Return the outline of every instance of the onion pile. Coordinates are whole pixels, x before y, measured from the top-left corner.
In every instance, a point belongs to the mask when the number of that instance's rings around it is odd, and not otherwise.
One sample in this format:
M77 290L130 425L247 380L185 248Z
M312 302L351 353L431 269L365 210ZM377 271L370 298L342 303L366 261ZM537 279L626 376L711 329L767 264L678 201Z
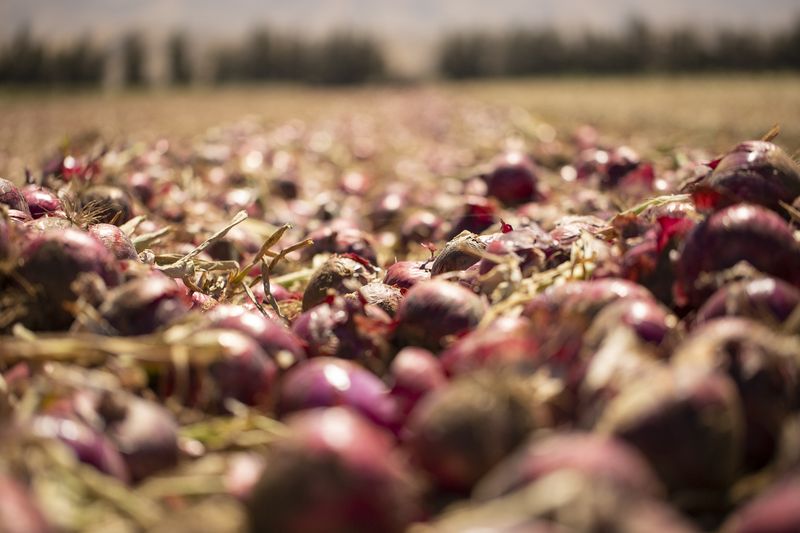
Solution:
M800 192L797 164L774 143L746 141L718 159L699 151L664 153L603 142L592 127L562 137L519 135L499 109L430 97L413 106L389 106L393 128L361 116L263 126L253 120L213 130L199 139L71 147L25 177L0 182L0 531L171 530L177 527L234 531L328 532L475 531L796 531L800 524L797 506L800 427L800 234L795 210Z

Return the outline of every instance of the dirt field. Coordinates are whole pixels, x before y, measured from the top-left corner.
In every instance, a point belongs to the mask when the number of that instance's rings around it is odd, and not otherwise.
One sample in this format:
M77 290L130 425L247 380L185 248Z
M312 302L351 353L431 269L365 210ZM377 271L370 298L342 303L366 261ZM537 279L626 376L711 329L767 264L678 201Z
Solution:
M780 75L754 78L721 76L697 78L612 78L590 79L572 78L442 85L407 88L319 89L304 87L254 87L120 93L0 92L0 173L19 180L25 165L35 168L43 155L68 139L97 134L108 140L149 140L159 136L186 138L201 134L209 128L248 116L275 123L292 118L314 120L352 111L366 113L380 112L391 128L391 109L421 105L432 97L454 102L481 101L500 108L519 107L551 123L559 134L565 134L576 125L588 122L598 127L605 136L629 142L640 148L666 148L685 144L719 151L741 139L759 137L777 122L783 127L778 142L791 153L800 149L800 76Z

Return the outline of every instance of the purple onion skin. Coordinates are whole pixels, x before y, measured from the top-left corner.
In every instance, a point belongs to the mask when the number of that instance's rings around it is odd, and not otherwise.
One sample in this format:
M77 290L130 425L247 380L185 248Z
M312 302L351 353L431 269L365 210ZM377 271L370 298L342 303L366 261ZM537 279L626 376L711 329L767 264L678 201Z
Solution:
M710 297L698 311L694 321L696 325L702 324L723 316L740 316L761 321L769 325L781 324L795 311L800 303L800 290L782 280L773 278L763 278L759 279L734 282L726 284Z
M426 263L413 261L398 261L387 268L384 279L384 283L403 289L409 289L417 283L421 281L429 280L431 276L430 270L425 268Z
M445 235L445 239L449 241L464 231L468 231L475 234L480 234L496 223L497 207L492 201L482 197L469 196L464 199L464 205L460 213L455 218L453 225Z
M62 211L62 205L60 199L52 190L34 185L24 186L21 191L29 207L32 218L36 219L54 214Z
M736 385L742 403L745 425L745 466L752 471L765 466L773 457L785 422L797 404L800 381L800 372L796 358L796 345L781 347L781 337L766 327L746 319L730 317L713 320L695 330L673 353L673 364L679 367L708 372L722 372L728 375Z
M712 214L708 219L694 228L684 241L676 266L676 300L683 301L694 307L701 305L716 288L713 283L702 284L701 275L716 273L732 267L741 261L745 261L761 272L784 280L796 286L800 286L800 245L794 237L791 228L779 215L761 206L737 204Z
M389 369L389 373L392 383L391 395L397 403L401 416L405 421L416 405L431 392L447 385L447 377L438 358L430 352L421 348L413 347L408 347L399 351L393 360Z
M29 491L20 483L3 473L0 477L0 493L2 497L0 501L0 527L4 533L49 533L54 531L48 524Z
M76 411L86 417L100 418L105 428L105 434L115 445L124 460L133 482L138 482L153 474L176 466L179 460L178 437L178 427L171 413L156 403L128 394L100 395L81 391L74 400Z
M538 190L538 180L533 162L526 154L518 152L509 152L498 157L493 163L493 170L485 176L488 195L496 198L505 205L517 205L538 199L540 196Z
M416 489L405 473L407 469L393 451L391 437L357 414L342 407L306 410L289 418L288 423L291 435L271 447L264 471L249 498L247 509L250 531L279 531L283 533L376 532L401 533L418 517L419 503Z
M166 326L185 315L189 310L190 305L183 290L172 279L160 274L154 274L149 276L132 280L113 290L100 308L101 315L120 335L129 336L150 334Z
M486 251L490 254L502 256L511 253L517 254L521 261L519 266L524 276L534 272L540 270L547 255L555 251L555 244L550 235L537 226L533 227L528 226L502 234L487 245ZM482 258L479 262L479 273L483 276L496 266L495 262L487 258Z
M9 209L19 211L25 214L29 217L31 216L31 212L23 194L13 183L6 179L0 178L0 204L5 204Z
M710 174L696 185L709 190L718 196L714 198L713 207L719 209L741 202L746 202L763 206L780 214L786 214L779 202L790 204L800 195L800 168L786 153L773 143L762 141L747 141L739 145L721 159Z
M406 295L401 303L396 316L397 328L395 332L395 338L400 344L418 346L437 352L441 350L448 336L465 333L477 326L485 312L485 305L482 299L468 290L456 284L438 280L432 280L416 284Z
M211 327L215 328L236 330L250 337L256 341L268 356L277 362L281 368L286 368L296 362L306 359L306 352L302 341L294 334L281 324L269 319L256 310L249 310L241 307L221 304L214 308L210 313Z
M32 422L32 432L39 437L58 439L70 448L81 462L92 466L104 473L126 482L131 478L123 458L110 439L81 422L75 419L56 416L43 415L35 418Z
M531 399L521 396L505 382L505 377L481 376L480 378L464 377L426 396L413 411L404 432L406 444L413 461L426 472L436 486L449 491L465 493L472 489L475 483L517 446L521 444L536 425Z
M351 361L328 357L318 357L300 363L286 373L281 382L277 410L281 416L312 408L342 406L351 408L374 423L395 433L399 428L399 413L395 402L385 384L372 372Z
M610 437L590 433L564 432L540 439L534 439L503 461L481 480L473 492L473 498L480 500L494 499L524 487L551 473L562 470L575 470L591 479L607 481L632 494L659 497L664 490L644 457L638 451L621 441Z
M440 354L441 365L449 376L457 376L484 368L531 363L537 358L539 342L534 334L529 320L523 318L501 317L485 327L472 332L457 340Z
M75 301L77 297L70 286L82 272L98 274L109 287L116 286L119 280L119 272L115 259L99 240L87 233L77 229L68 228L63 230L49 230L33 237L23 246L21 264L17 272L30 284L41 289L38 295L38 306L30 312L23 321L29 328L47 330L57 330L67 328L72 321L72 315L63 307L65 303Z
M110 224L105 224L104 223L91 225L88 229L89 233L98 238L115 257L119 260L138 260L138 255L134 246L129 237L117 226Z
M725 533L794 533L800 530L800 480L795 476L778 483L742 507L726 522L721 531Z
M612 435L635 447L645 456L664 484L671 491L717 490L729 487L740 471L743 436L743 425L741 409L735 385L727 376L720 374L681 376L676 373L657 374L650 379L630 385L617 396L606 409L597 425L598 433Z

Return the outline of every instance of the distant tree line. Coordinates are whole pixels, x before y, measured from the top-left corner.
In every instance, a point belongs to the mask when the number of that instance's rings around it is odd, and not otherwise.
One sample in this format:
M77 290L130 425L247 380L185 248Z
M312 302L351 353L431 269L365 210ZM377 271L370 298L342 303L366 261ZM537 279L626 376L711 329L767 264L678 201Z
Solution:
M688 28L679 28L669 31L656 32L642 21L632 20L620 34L604 34L588 32L576 38L567 38L552 29L522 29L496 34L478 32L460 32L449 35L441 42L438 65L440 76L452 79L527 76L568 73L601 74L617 74L651 72L682 73L709 71L741 71L800 70L800 17L788 31L767 35L751 30L698 31Z
M323 38L313 39L267 28L254 29L239 42L228 46L201 46L186 33L174 32L159 49L154 49L141 33L130 32L113 42L100 45L86 35L58 45L37 37L24 27L8 39L0 38L0 85L58 85L97 86L111 79L123 86L143 86L152 82L152 73L148 66L157 54L164 66L160 81L176 85L187 84L197 80L218 84L274 81L325 84L353 84L386 79L390 76L379 41L367 35L344 31L335 32ZM445 37L438 48L437 72L442 77L452 79L547 75L565 73L606 74L657 72L800 70L800 18L791 29L766 35L754 30L698 31L688 28L656 32L642 21L632 20L621 33L613 34L589 32L569 39L552 29L518 29L497 34L478 32L457 32Z
M176 32L169 36L160 53L164 54L166 66L162 81L177 85L186 84L200 77L198 62L205 67L204 81L212 83L286 81L325 84L355 84L381 79L387 74L381 45L371 37L348 31L338 31L319 39L304 38L263 28L252 31L240 44L224 47L204 47L201 52L206 55L198 60L192 39L184 33ZM0 85L74 85L97 86L105 81L110 69L114 69L118 84L132 87L145 85L151 81L148 66L154 52L142 34L135 32L128 33L115 42L102 46L95 43L86 35L68 44L56 46L36 38L28 29L23 29L4 43L0 39Z

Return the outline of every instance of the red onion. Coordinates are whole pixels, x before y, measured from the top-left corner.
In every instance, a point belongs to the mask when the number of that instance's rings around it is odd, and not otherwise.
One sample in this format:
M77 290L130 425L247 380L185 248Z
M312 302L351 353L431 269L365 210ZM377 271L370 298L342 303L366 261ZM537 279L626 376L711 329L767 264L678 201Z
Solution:
M485 312L485 305L482 299L468 290L456 284L438 280L432 280L418 283L408 291L399 308L396 317L397 327L394 338L402 344L418 346L437 352L442 349L447 337L467 332L472 329L479 323Z
M437 256L431 266L431 275L435 276L443 273L455 271L461 271L466 269L479 261L487 245L474 234L465 232L451 239Z
M497 157L492 164L493 168L491 172L485 176L488 195L496 198L505 205L516 205L540 198L536 169L533 162L526 154L518 152L508 152Z
M354 293L346 295L346 298L354 298L363 299L364 303L370 305L375 306L379 308L391 317L395 316L403 297L402 291L398 288L394 286L379 282L371 282L362 286Z
M274 445L267 458L267 464L249 499L247 508L250 531L273 531L285 533L320 533L334 531L399 533L404 531L417 516L418 510L416 491L410 479L406 477L404 465L393 452L391 437L348 409L339 407L305 411L289 418L290 436Z
M282 416L298 411L319 407L345 406L350 408L364 416L376 424L392 431L398 430L399 415L397 407L386 386L376 375L357 364L351 361L327 357L319 357L299 363L282 378L277 406L277 411Z
M740 316L762 321L768 325L779 325L789 318L800 305L800 290L779 279L769 278L762 278L728 283L711 296L699 310L695 318L695 324L701 324L722 316Z
M783 279L800 287L800 244L795 238L789 225L776 213L760 206L737 204L712 214L706 221L696 226L684 241L676 266L676 298L698 307L718 286L719 282L712 278L714 274L730 268L742 261L746 261L760 272Z
M129 237L117 226L110 224L102 224L93 224L88 229L89 233L98 238L115 257L120 260L138 260L138 255L134 246Z
M268 408L272 401L279 368L261 349L256 341L238 331L217 329L210 329L196 333L193 338L199 345L212 345L216 343L222 352L221 357L206 368L200 367L190 367L185 375L175 375L181 369L169 369L161 388L162 395L167 396L179 393L179 399L189 405L214 411L225 411L225 400L232 399L247 405L262 408ZM185 378L186 390L181 390L176 387L181 383L180 378Z
M325 301L328 296L329 291L342 295L355 291L372 280L374 276L374 271L372 265L364 259L353 255L335 255L330 258L317 269L310 279L303 295L303 302L302 309L305 311Z
M406 261L398 261L387 268L384 279L384 283L403 289L409 289L418 282L430 279L431 275L429 269L425 268L426 262Z
M383 361L387 350L386 338L390 330L390 318L379 309L372 306L365 306L358 300L336 297L301 314L292 324L292 330L306 345L308 353L311 357L328 356L357 360L371 368Z
M288 368L298 361L303 361L306 357L303 342L283 325L268 318L256 310L249 310L236 306L222 304L215 307L210 313L211 327L235 330L245 334L255 340L266 354L276 362L280 368Z
M604 337L619 326L628 327L642 341L659 347L667 340L677 323L677 317L670 314L668 310L652 299L646 298L644 299L624 299L611 303L596 315L587 337Z
M437 215L429 211L423 210L417 210L408 215L405 219L400 229L400 237L402 246L408 248L416 244L435 241L438 240L438 234L443 224L443 220Z
M429 351L415 347L407 347L399 351L393 360L389 369L389 374L393 384L391 391L392 397L396 400L401 417L405 420L419 401L433 391L446 385L447 379L439 359Z
M374 265L378 265L377 260L376 246L373 238L363 231L349 227L336 227L335 223L310 233L307 237L315 242L302 250L302 255L305 259L309 259L320 253L355 254L364 258Z
M407 425L407 443L413 460L428 473L436 484L445 489L461 492L470 490L477 481L526 438L535 427L531 398L512 387L504 377L481 376L460 379L426 396L415 408Z
M741 202L761 205L781 214L786 214L779 202L790 204L800 195L800 166L780 148L771 142L759 141L747 141L740 144L721 159L714 163L712 172L692 186L695 196L702 196L710 208L719 209Z
M133 481L140 481L155 473L176 466L179 458L178 441L178 427L171 413L157 404L125 393L116 393L94 394L81 392L75 399L76 409L84 418L90 421L95 418L103 425L105 434L116 446L123 458Z
M598 423L599 433L615 435L638 449L648 460L664 484L671 490L710 490L728 488L739 472L743 440L743 424L740 403L734 383L722 374L698 375L685 375L669 372L654 372L651 377L629 385L610 404Z
M487 500L496 498L524 487L551 473L562 470L575 470L594 480L607 481L635 495L660 496L662 489L656 476L645 459L639 452L622 441L605 436L588 433L564 432L538 439L531 439L526 445L502 462L480 481L472 496L479 500Z
M65 304L75 301L78 296L72 289L72 284L82 273L95 273L110 287L118 283L119 275L115 259L99 240L87 233L76 229L69 228L61 230L48 230L31 238L23 247L21 265L17 271L28 283L42 291L37 294L37 305L29 309L23 323L34 329L56 330L68 327L72 321L72 315L64 308Z
M94 215L97 222L104 223L109 223L113 222L118 225L128 221L134 216L131 200L127 192L117 187L106 185L96 185L86 190L81 194L80 201L82 209L88 209Z
M21 191L28 205L32 217L36 219L62 211L62 205L60 200L54 192L45 188L33 185L24 186Z
M6 179L0 178L0 204L5 204L9 209L19 211L30 217L31 215L28 205L22 193L13 183Z
M478 235L493 225L496 221L497 208L495 204L485 198L477 196L468 196L463 198L459 212L452 217L454 221L452 225L445 235L446 240L450 240L458 235L463 231L468 231Z
M148 334L167 326L187 313L190 306L184 292L173 280L161 274L154 274L149 276L132 280L110 292L108 298L100 308L101 315L120 335L127 336Z
M58 439L69 447L80 461L96 468L100 471L127 483L129 475L125 462L117 449L107 437L82 422L74 419L57 416L42 415L32 419L32 430L35 435L42 438Z
M529 320L522 318L501 317L481 329L472 332L456 341L443 351L440 357L443 368L450 375L461 375L484 367L513 365L526 362L532 362L538 355L539 342L534 334Z
M742 318L721 318L712 321L695 330L675 351L672 359L675 366L701 372L721 372L727 374L735 383L741 399L745 422L745 464L752 469L761 468L772 459L784 423L797 404L800 379L797 356L800 351L800 343L779 336L763 325Z

